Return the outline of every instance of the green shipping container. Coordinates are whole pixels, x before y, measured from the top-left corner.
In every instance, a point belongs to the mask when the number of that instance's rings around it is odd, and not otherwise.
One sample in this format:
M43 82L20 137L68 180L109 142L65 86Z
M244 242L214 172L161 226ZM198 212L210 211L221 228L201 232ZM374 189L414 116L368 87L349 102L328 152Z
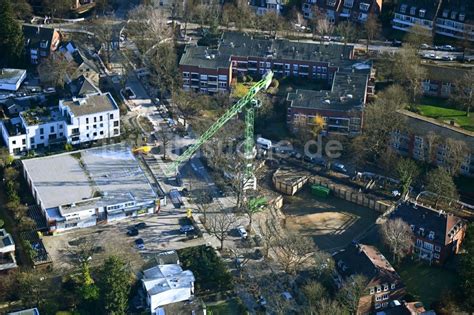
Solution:
M327 198L328 197L330 193L330 189L326 187L319 185L312 185L311 188L312 194L317 197Z

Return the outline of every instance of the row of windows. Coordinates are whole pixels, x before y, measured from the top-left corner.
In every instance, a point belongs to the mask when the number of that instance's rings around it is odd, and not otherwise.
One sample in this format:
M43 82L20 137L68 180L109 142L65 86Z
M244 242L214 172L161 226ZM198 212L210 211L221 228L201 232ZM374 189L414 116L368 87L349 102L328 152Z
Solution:
M109 118L110 120L114 119L114 114L109 114ZM103 121L104 117L105 116L101 115L99 116L98 117L99 117L99 121ZM93 118L93 122L95 123L97 122L97 116L95 116ZM89 124L89 117L86 117L85 122L86 120L86 124Z
M384 292L389 290L389 284L383 284L383 288L382 286L371 287L370 290L370 294L378 293L382 292L382 288ZM393 282L390 286L390 289L393 290L396 288L396 284L394 283Z

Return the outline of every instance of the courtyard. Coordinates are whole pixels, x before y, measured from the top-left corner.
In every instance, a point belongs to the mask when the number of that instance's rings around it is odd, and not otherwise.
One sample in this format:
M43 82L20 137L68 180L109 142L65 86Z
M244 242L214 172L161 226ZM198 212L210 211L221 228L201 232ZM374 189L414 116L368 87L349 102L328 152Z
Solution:
M302 235L311 237L320 249L328 251L335 251L351 243L352 240L360 238L363 234L373 226L379 214L375 211L332 196L326 199L317 198L311 194L308 188L305 188L293 196L285 197L283 211L286 216L286 228Z

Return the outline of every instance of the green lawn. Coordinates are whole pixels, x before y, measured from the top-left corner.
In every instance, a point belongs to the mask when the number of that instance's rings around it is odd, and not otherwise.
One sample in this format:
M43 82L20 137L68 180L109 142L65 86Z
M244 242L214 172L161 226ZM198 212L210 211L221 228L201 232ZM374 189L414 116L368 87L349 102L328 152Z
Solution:
M421 115L432 118L436 119L442 122L449 123L450 120L454 120L456 124L462 128L470 131L474 131L474 115L466 116L466 111L460 110L450 107L447 103L447 101L430 98L423 98L420 103L416 107Z
M401 277L407 288L407 291L415 297L415 299L422 301L426 307L430 307L431 303L437 300L441 297L445 290L454 290L459 284L459 277L457 273L445 267L440 267L430 266L424 263L413 261L407 259L398 267L396 269Z
M218 302L214 304L207 304L207 314L212 315L241 315L242 313L242 304L241 304L234 298L229 300L225 301Z

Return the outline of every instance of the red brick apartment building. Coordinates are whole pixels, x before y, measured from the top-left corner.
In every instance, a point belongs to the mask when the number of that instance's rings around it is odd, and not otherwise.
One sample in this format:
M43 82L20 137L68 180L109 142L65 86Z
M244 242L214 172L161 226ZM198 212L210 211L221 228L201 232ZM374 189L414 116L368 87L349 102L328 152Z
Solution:
M414 234L414 245L412 249L414 257L418 260L422 260L426 261L430 264L441 265L451 256L458 253L462 242L465 236L466 226L465 221L458 217L440 210L436 210L419 205L411 202L407 202L398 206L395 211L391 213L390 219L395 219L399 218L406 222L411 228Z
M219 92L228 92L232 81L239 76L248 75L258 78L271 69L276 78L290 77L310 80L315 82L315 86L326 86L327 90L314 91L302 90L289 94L288 99L291 103L287 118L288 124L295 128L294 120L306 119L310 124L312 116L322 115L326 121L327 133L358 134L362 128L363 110L368 94L373 93L373 85L369 79L372 68L371 63L358 62L353 59L353 46L349 45L303 43L288 40L254 36L242 33L230 32L223 34L216 49L200 46L187 46L180 62L180 69L183 80L183 89L212 94Z
M377 16L382 12L382 0L306 0L302 5L303 16L308 19L312 19L315 11L316 11L325 16L330 23L336 23L340 21L347 20L359 23L365 23L367 20L369 15L373 14Z
M211 49L207 47L190 45L185 48L185 52L181 58L179 67L183 78L183 89L212 94L224 91L229 91L232 79L240 75L248 75L256 77L260 77L269 70L273 71L276 78L287 77L296 77L306 79L317 80L331 85L335 73L341 64L345 64L353 58L353 45L318 44L295 42L284 39L273 39L268 37L259 37L242 33L232 32L225 32L220 40L217 48Z
M333 256L336 264L336 284L339 288L343 282L348 282L352 281L351 276L358 274L363 275L367 279L366 288L360 297L357 314L370 314L387 308L391 302L400 300L406 295L406 289L398 274L388 261L375 247L362 244L351 245L341 252Z

